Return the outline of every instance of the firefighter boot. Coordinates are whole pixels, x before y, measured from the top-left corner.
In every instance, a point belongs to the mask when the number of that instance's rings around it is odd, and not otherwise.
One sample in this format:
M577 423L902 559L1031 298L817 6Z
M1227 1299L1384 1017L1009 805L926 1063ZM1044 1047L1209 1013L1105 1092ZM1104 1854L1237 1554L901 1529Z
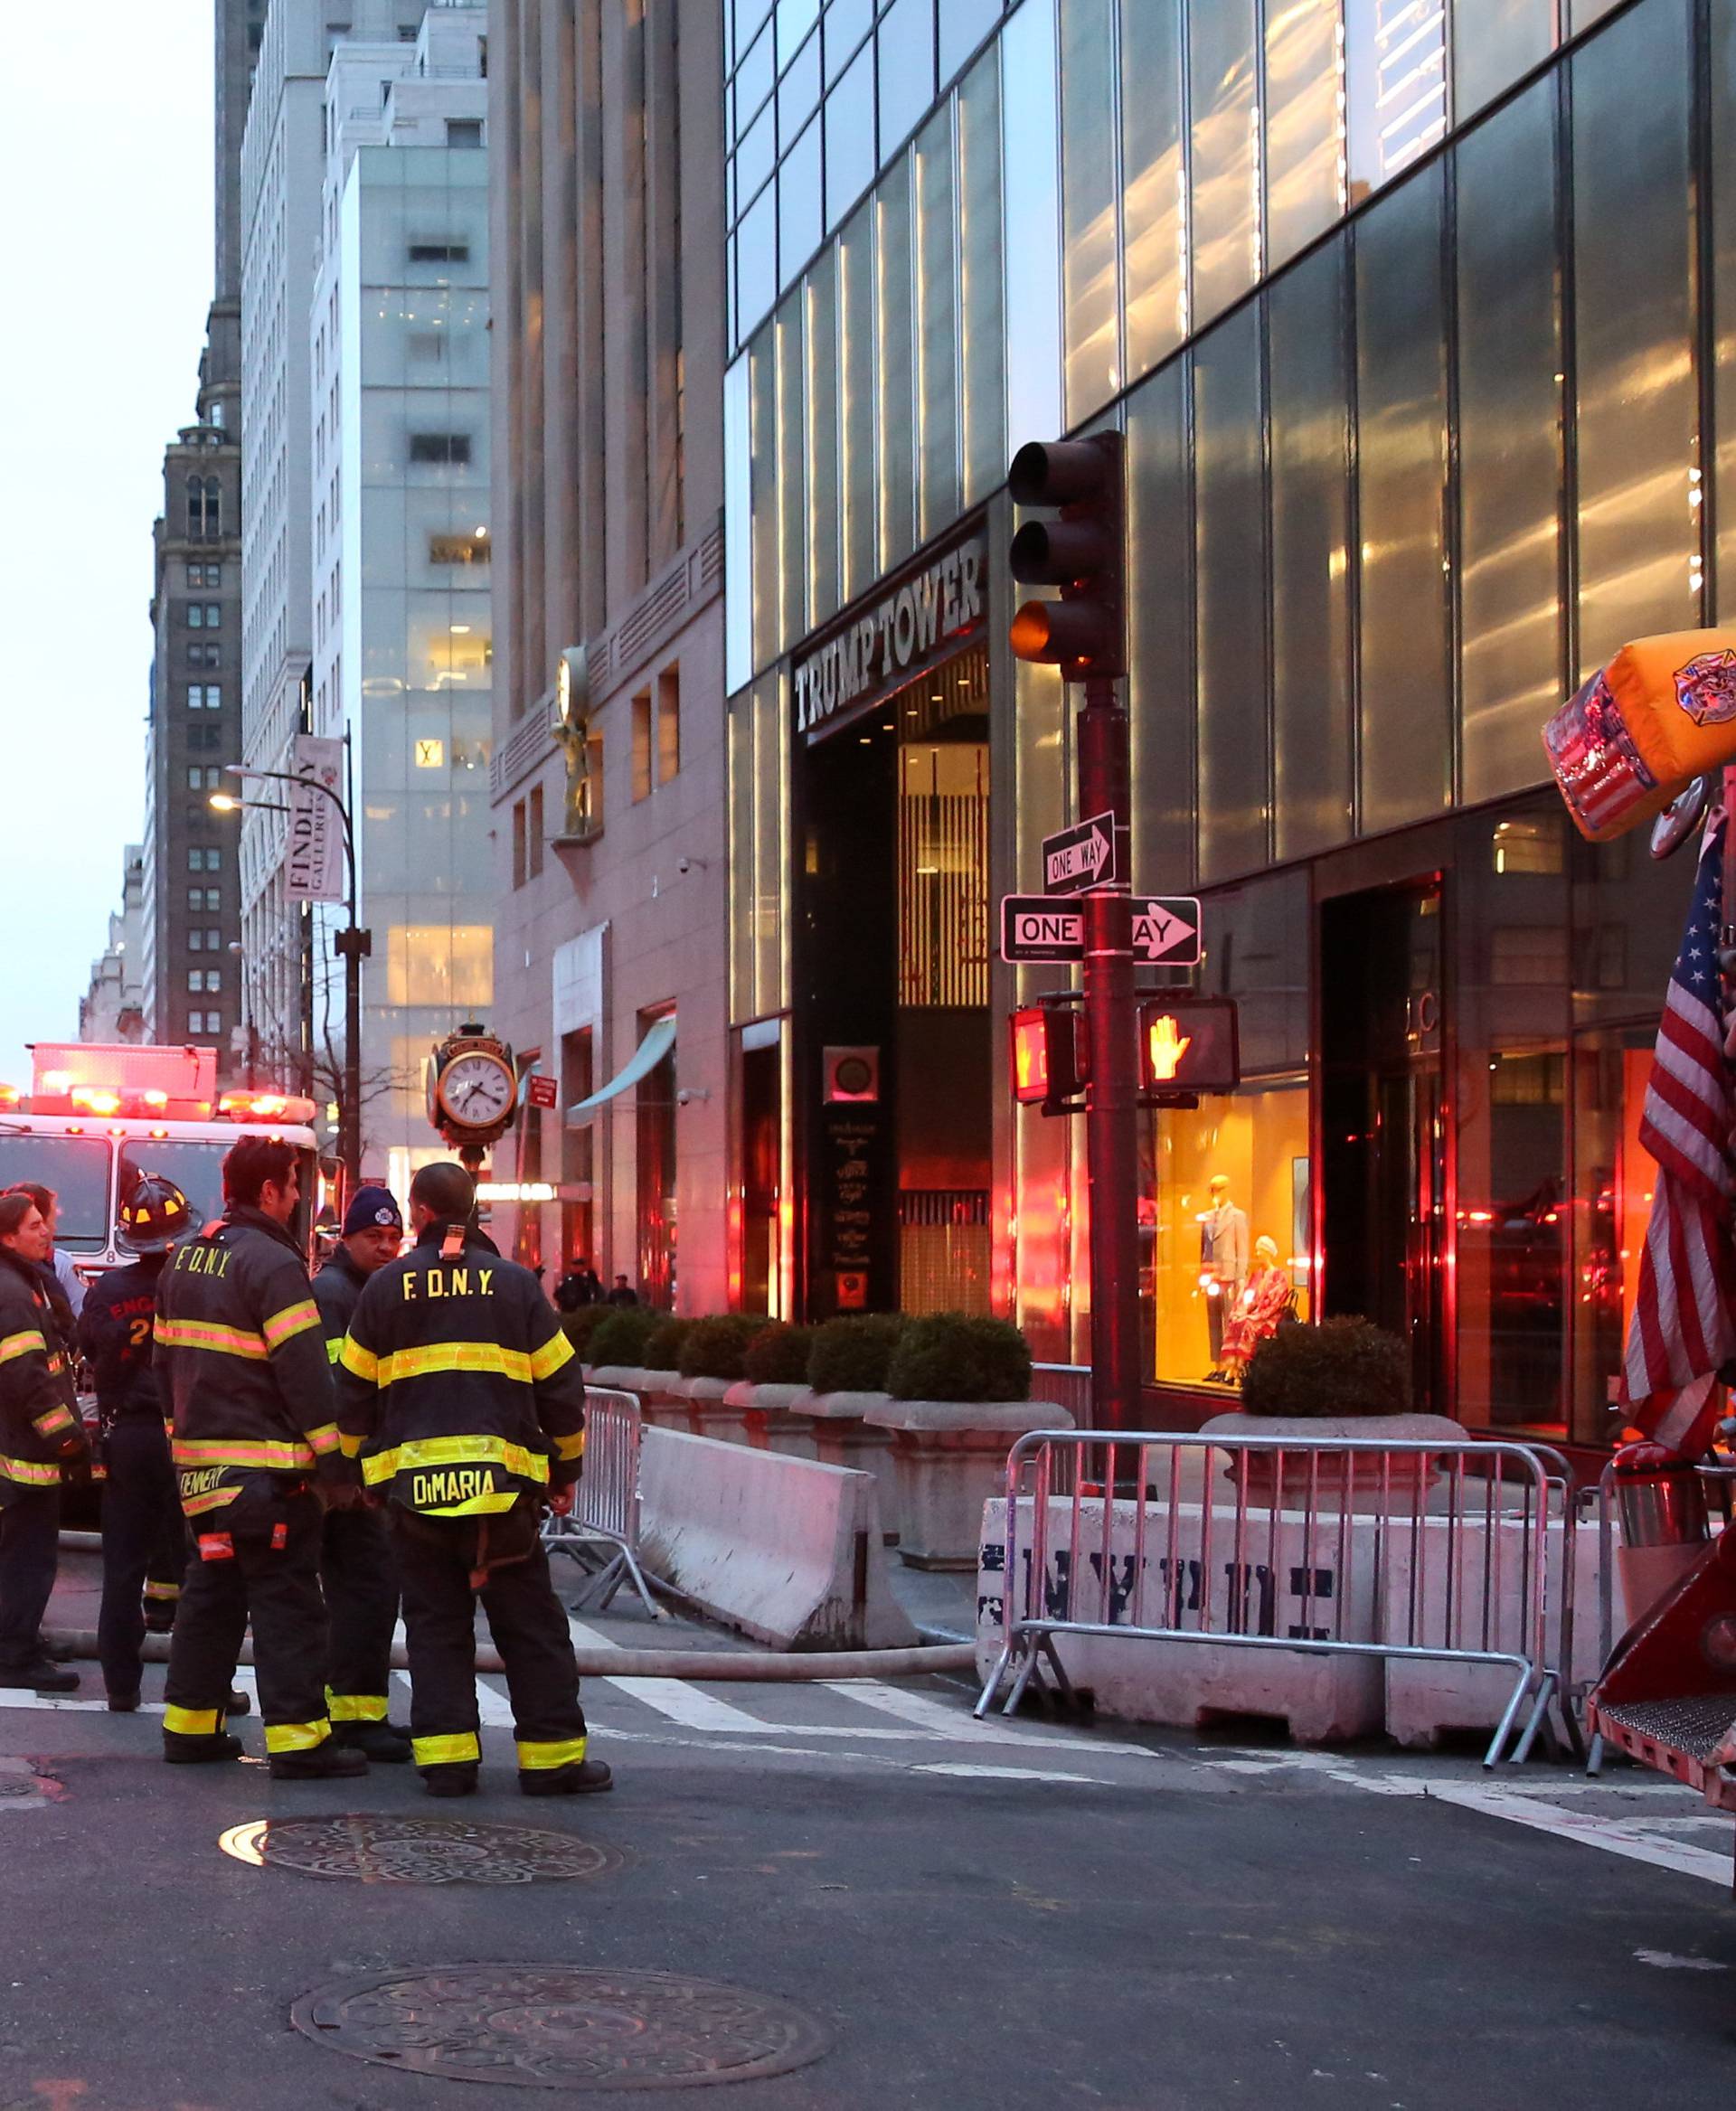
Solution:
M193 1765L238 1760L242 1757L243 1748L240 1739L221 1730L206 1734L189 1734L166 1730L163 1733L164 1757L166 1763Z
M478 1786L478 1767L474 1761L435 1765L421 1769L425 1792L433 1797L450 1798L476 1794Z
M384 1720L333 1723L332 1742L362 1753L371 1761L385 1763L406 1763L411 1758L411 1740L408 1731Z
M353 1777L366 1775L369 1762L363 1752L340 1745L329 1736L312 1748L272 1752L268 1762L272 1779L309 1779L317 1780Z
M609 1792L613 1786L611 1768L605 1763L587 1758L548 1770L520 1770L518 1780L521 1794L532 1796L550 1796Z

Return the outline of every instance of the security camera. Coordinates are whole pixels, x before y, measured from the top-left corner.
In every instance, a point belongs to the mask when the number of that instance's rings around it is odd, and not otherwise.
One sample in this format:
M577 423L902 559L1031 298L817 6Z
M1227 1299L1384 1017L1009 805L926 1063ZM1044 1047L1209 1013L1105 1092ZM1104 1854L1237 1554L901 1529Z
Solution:
M683 1088L678 1089L676 1095L677 1105L685 1106L694 1102L708 1102L711 1096L709 1088Z
M679 873L684 875L690 872L692 869L692 860L684 854L677 860L677 870Z

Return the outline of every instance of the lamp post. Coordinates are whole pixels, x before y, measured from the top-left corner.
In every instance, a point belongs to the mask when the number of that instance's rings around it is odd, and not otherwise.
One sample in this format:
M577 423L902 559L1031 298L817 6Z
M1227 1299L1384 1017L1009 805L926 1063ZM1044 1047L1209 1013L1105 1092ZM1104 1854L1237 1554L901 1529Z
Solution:
M343 1200L345 1205L360 1181L360 1038L361 962L372 953L372 932L357 924L357 869L352 818L346 803L334 789L314 778L240 764L223 765L225 773L245 779L275 781L318 792L335 806L342 826L346 864L346 928L336 934L333 943L345 967L345 1026L343 1093L339 1108L338 1155L343 1173ZM209 802L219 812L251 805L285 812L273 803L243 801L218 793Z

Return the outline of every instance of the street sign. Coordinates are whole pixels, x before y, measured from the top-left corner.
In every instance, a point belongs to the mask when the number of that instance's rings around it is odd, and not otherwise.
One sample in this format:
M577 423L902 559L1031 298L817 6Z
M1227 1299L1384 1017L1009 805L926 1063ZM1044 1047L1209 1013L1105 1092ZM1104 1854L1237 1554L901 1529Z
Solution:
M541 1109L552 1109L558 1105L558 1083L552 1075L533 1071L527 1079L527 1103L530 1107Z
M1010 895L1002 899L1001 957L1007 963L1073 962L1083 957L1084 909L1052 898ZM1132 947L1136 961L1146 965L1194 966L1202 958L1200 903L1196 898L1132 898Z
M1044 894L1052 896L1077 894L1090 887L1114 882L1117 878L1115 822L1113 813L1103 813L1043 839Z

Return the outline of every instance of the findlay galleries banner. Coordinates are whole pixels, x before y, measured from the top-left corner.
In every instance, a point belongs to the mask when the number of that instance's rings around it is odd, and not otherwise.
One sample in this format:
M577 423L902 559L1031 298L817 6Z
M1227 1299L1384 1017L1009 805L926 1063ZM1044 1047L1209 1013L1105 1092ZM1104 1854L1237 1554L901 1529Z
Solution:
M290 791L286 874L286 897L293 901L337 902L344 899L343 829L335 800L343 795L344 741L302 734L295 740L290 769L297 781Z

